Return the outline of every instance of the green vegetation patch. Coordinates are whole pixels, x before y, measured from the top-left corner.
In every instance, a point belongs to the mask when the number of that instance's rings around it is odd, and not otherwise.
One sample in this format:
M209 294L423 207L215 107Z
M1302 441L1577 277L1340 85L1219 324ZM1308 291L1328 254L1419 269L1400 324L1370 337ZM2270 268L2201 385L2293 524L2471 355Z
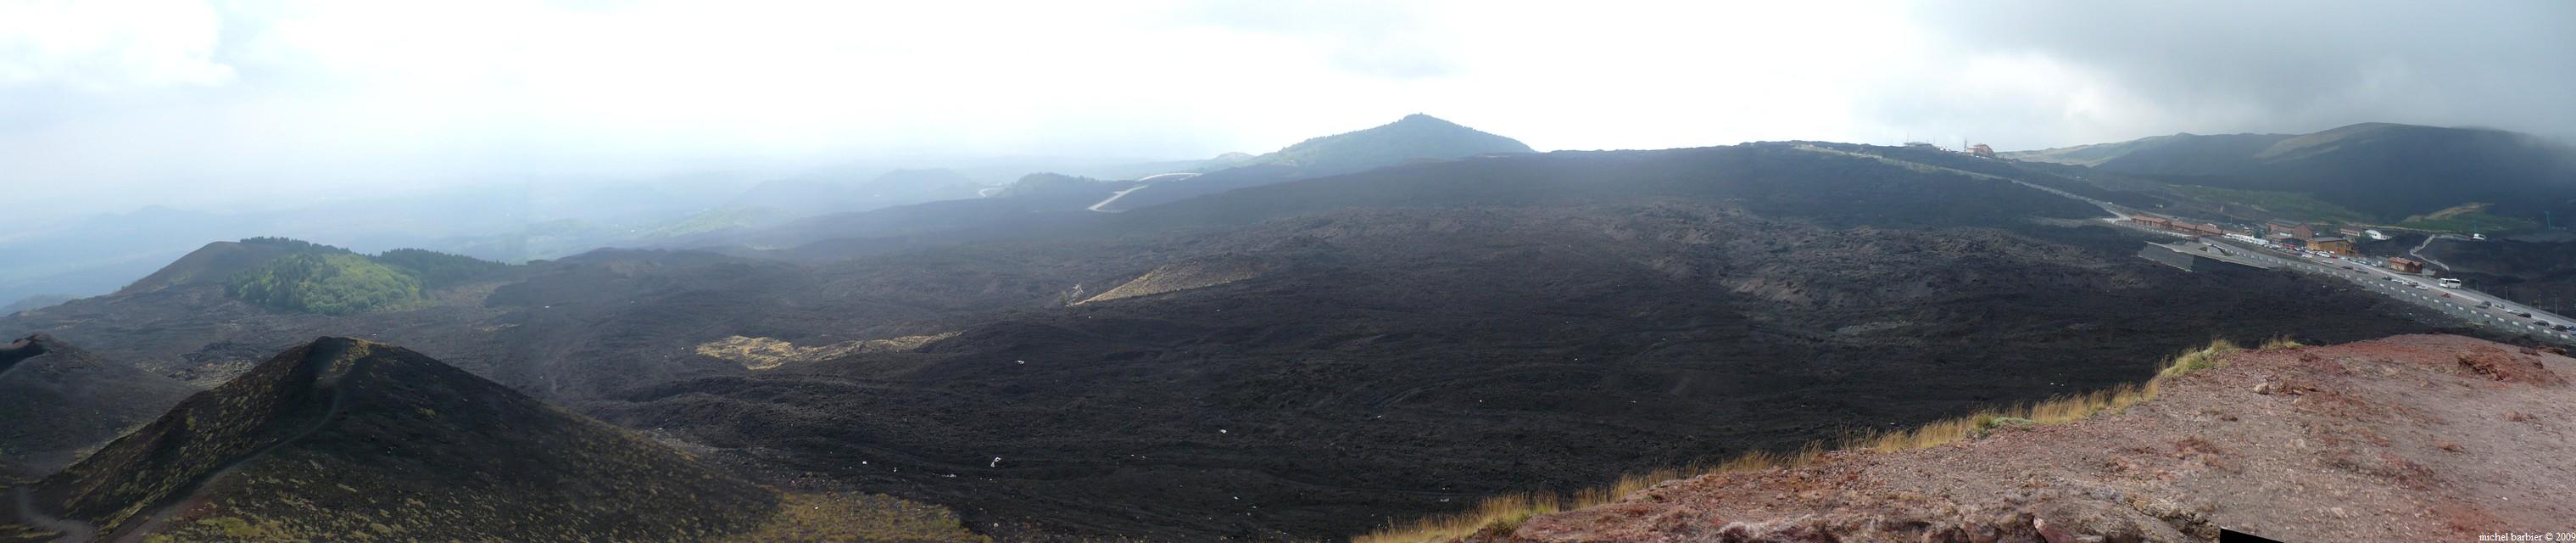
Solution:
M227 294L243 301L277 309L333 315L346 315L394 307L421 300L422 279L360 255L343 253L305 253L283 257L237 275L226 284Z
M433 289L456 285L508 267L508 265L459 255L418 249L395 249L372 258L374 262L394 267L398 271L418 279L423 287Z
M289 254L234 275L224 284L228 296L261 306L290 311L342 315L397 308L426 299L423 291L465 284L512 267L507 264L441 252L418 249L397 249L369 257L343 248L280 237L257 237L240 240L243 244L287 249Z
M2538 223L2530 220L2498 216L2480 212L2468 212L2452 214L2436 218L2426 216L2412 217L2396 226L2403 228L2428 231L2466 233L2507 231L2529 229L2539 227Z
M2173 191L2194 199L2255 207L2295 220L2347 224L2369 224L2373 219L2369 215L2317 199L2306 193L2227 189L2195 185L2171 185Z

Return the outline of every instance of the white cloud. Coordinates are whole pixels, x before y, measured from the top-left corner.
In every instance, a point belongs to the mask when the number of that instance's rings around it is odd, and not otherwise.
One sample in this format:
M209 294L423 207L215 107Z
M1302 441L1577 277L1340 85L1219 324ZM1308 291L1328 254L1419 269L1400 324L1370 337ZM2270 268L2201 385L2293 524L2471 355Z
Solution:
M220 21L213 7L199 0L12 0L0 2L0 86L58 84L99 92L141 87L220 85L234 79L231 68L212 59L219 37Z
M2569 124L2521 114L2572 93L2568 19L2548 3L2494 3L2433 18L2386 12L2308 22L2297 9L2211 5L2188 17L2157 9L1922 5L1894 1L1715 3L1608 0L1577 4L1448 0L1296 3L1172 0L1101 3L978 1L943 2L639 1L554 3L486 0L422 3L273 0L71 2L0 0L0 164L0 185L92 206L133 207L138 193L183 206L315 191L380 192L427 183L649 175L710 163L796 165L862 157L1046 154L1173 158L1268 149L1421 111L1513 137L1543 149L1656 148L1784 139L1986 141L2007 149L2104 141L2177 131L2309 130L2368 119L2564 131ZM2302 34L2265 36L2278 22Z

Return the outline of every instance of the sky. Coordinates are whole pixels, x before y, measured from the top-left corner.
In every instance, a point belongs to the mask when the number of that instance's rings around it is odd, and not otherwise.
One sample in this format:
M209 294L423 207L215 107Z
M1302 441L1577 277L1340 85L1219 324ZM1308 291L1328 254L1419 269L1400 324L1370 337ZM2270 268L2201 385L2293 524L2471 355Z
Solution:
M920 161L1002 156L1201 158L1228 151L1259 152L1420 112L1519 139L1541 150L1691 147L1765 140L1981 142L2012 151L2176 133L2309 132L2362 121L2488 126L2570 140L2576 124L2576 1L1771 2L1249 1L1024 2L706 1L0 0L0 190L49 205L21 209L20 218L124 210L152 204L204 210L321 194L398 194L458 185L665 177L714 171L769 175L855 161Z

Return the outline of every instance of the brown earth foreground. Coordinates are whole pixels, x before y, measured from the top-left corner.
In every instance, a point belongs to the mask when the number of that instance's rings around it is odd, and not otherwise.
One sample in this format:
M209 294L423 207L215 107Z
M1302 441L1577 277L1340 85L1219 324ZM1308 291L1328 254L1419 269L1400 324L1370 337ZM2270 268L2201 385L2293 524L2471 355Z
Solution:
M2576 390L2566 385L2573 361L2561 352L2526 349L2458 336L2410 335L2333 346L2278 348L2225 354L2219 365L2163 379L2157 398L2126 409L2064 424L2000 426L1989 436L1927 448L1894 452L1842 451L1796 467L1725 473L1668 481L1609 504L1493 525L1464 539L1471 542L1960 541L2184 541L2217 539L2221 527L2283 541L2473 541L2488 533L2542 534L2576 531Z

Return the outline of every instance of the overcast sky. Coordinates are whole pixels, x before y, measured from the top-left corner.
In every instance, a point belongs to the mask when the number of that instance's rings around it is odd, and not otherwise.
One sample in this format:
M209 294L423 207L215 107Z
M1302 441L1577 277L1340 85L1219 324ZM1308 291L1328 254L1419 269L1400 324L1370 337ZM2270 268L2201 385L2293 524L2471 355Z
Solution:
M1256 152L1422 112L1552 149L1662 148L1773 140L1988 142L2001 149L2050 147L2171 133L2306 132L2362 121L2491 126L2568 139L2576 124L2576 2L2309 1L1860 3L1243 1L1085 2L450 1L424 2L165 0L105 1L0 0L0 184L21 202L52 202L20 217L164 205L205 209L287 194L380 193L448 183L611 178L715 170L763 171L880 157L1038 155L1197 158L1235 150Z

